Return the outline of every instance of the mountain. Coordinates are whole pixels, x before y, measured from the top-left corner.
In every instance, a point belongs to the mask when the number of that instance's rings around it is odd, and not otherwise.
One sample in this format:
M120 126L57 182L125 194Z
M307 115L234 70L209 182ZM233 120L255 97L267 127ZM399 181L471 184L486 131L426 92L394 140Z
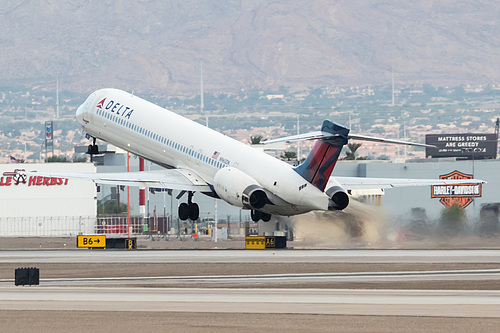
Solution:
M200 64L203 60L205 89L213 92L234 91L256 87L277 90L281 85L297 89L306 87L378 84L390 83L392 69L396 82L439 85L480 84L498 83L500 75L500 27L498 20L500 6L496 1L476 0L371 1L239 0L198 1L182 0L158 1L141 0L131 1L105 0L70 1L62 0L26 0L22 1L3 1L0 11L0 71L2 86L17 85L40 86L52 89L57 74L63 89L85 92L103 87L115 87L130 90L175 94L196 94L199 89Z

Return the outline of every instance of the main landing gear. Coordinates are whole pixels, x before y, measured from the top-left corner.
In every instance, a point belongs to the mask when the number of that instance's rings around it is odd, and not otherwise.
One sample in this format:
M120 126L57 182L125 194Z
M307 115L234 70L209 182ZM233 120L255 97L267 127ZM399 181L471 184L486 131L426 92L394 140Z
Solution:
M271 214L266 213L256 210L251 210L251 215L252 221L257 222L260 220L264 221L265 222L269 222L271 219Z
M99 150L97 145L96 144L96 139L97 138L93 137L93 144L88 146L88 149L87 154L91 155L98 154L99 154Z
M178 212L179 219L183 221L187 220L188 218L193 221L197 220L199 217L199 208L198 204L192 202L192 198L194 194L193 192L188 192L188 202L186 203L182 203L179 205Z

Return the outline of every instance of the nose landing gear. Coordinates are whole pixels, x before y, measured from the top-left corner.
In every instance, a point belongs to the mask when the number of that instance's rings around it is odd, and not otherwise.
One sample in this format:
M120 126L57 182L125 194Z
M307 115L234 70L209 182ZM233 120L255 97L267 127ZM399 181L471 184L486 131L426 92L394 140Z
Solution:
M96 144L96 139L97 138L93 137L93 144L88 146L88 149L87 154L91 155L98 154L99 154L99 150L97 145Z

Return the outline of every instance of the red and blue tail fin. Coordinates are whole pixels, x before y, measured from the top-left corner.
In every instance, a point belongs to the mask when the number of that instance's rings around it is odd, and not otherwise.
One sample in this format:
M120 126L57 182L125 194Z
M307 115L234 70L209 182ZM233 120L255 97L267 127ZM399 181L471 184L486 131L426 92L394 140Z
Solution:
M323 132L332 133L331 137L320 139L318 139L310 153L306 159L301 165L298 166L293 169L309 182L321 190L324 191L333 170L343 147L348 141L348 137L349 129L328 120L324 120L321 130Z

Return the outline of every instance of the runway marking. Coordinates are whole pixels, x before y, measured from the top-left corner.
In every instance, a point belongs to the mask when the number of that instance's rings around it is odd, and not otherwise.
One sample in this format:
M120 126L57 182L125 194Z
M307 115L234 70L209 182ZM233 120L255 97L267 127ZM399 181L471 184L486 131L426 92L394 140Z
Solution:
M446 279L489 279L500 278L500 269L487 269L483 270L450 270L428 271L406 271L384 272L360 272L328 273L297 273L277 274L243 275L177 276L124 277L77 278L46 278L40 279L40 284L49 283L53 284L75 282L79 283L106 282L133 282L156 281L194 281L219 282L283 282L283 280L296 282L301 281L316 281L314 280L327 281L343 280L350 281L381 281L385 280L398 281L422 280L422 278L443 280ZM1 284L14 283L14 279L0 279Z
M399 290L307 289L276 289L262 288L240 289L214 288L130 288L108 287L42 287L32 288L0 287L0 309L47 310L127 311L208 312L243 313L300 313L382 315L480 317L500 317L500 291L495 291Z
M236 263L337 263L455 263L500 263L500 249L474 250L396 250L391 249L383 250L266 250L145 250L123 251L75 249L77 250L22 250L18 251L8 250L0 250L0 263L30 264L35 263L167 263L196 263L200 262L207 263L213 262Z

